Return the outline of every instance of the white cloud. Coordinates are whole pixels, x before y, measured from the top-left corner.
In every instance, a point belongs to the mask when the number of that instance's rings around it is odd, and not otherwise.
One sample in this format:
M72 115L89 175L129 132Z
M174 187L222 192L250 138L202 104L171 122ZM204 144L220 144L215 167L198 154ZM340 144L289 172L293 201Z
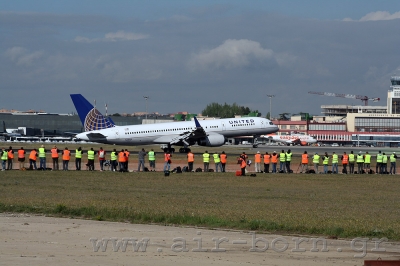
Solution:
M377 12L372 12L367 14L360 19L359 21L363 22L366 21L374 21L389 20L400 19L400 11L392 14L386 11L375 11ZM345 21L355 21L350 18L346 18L342 20Z
M86 43L97 42L101 42L114 41L112 42L121 41L133 41L138 40L145 39L149 38L149 35L135 33L131 32L126 32L121 30L116 32L112 32L105 34L104 38L96 38L92 39L85 37L77 36L75 39L76 42L82 42Z
M235 68L250 67L254 64L261 64L273 61L279 63L284 61L284 55L277 60L277 55L271 50L262 48L259 42L245 39L237 40L233 39L229 39L216 48L200 52L192 57L190 64L193 68L198 68L203 69L211 67L212 68L219 68L230 69Z
M31 53L26 49L22 47L14 47L9 49L5 52L6 57L10 58L11 60L12 61L16 63L16 65L31 66L35 60L39 59L45 54L41 51L36 51Z

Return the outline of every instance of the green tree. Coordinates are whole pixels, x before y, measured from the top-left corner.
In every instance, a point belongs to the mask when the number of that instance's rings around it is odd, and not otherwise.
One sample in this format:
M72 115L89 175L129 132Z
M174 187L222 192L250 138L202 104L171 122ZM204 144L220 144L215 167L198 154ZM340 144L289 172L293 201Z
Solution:
M208 104L204 110L203 109L202 114L205 116L212 116L224 118L228 118L233 117L236 115L247 115L252 112L257 112L258 114L258 110L253 111L248 107L243 106L239 106L236 102L231 105L224 103L223 105L213 102L215 103Z

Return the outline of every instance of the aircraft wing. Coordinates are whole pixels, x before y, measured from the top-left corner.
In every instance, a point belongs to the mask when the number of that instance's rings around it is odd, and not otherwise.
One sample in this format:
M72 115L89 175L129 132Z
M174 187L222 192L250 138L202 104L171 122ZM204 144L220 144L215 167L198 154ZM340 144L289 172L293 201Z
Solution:
M199 139L203 138L207 136L207 134L203 127L201 126L196 117L194 117L196 128L190 131L188 131L178 135L175 135L163 136L155 140L154 142L159 143L168 143L172 145L176 144L183 143L188 146L192 143Z

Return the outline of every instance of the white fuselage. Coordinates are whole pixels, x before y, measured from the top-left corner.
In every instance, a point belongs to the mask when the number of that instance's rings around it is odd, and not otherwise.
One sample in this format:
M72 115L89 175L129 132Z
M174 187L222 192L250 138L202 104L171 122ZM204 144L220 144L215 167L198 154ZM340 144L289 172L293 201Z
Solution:
M293 135L280 135L266 136L263 137L267 138L274 140L273 141L286 143L291 144L289 143L300 142L304 142L308 144L315 143L318 141L312 137L308 135L296 134Z
M98 142L114 144L127 145L167 144L173 143L175 138L179 138L182 134L189 134L197 129L194 121L185 121L183 122L175 122L154 124L138 125L117 126L112 128L91 131L78 134L75 138L88 141L97 141L88 138L87 134L100 134L104 136L104 140ZM278 131L278 127L269 120L264 118L256 117L247 117L245 118L233 118L209 120L199 120L200 125L208 135L221 135L225 137L233 137L247 135L260 135L273 133Z

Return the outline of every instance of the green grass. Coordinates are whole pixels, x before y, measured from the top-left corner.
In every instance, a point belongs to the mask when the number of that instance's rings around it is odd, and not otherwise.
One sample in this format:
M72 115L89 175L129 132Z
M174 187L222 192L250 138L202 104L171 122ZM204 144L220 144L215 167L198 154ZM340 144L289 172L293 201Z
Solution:
M65 172L16 171L0 172L0 212L19 212L38 213L110 221L128 221L134 223L149 223L229 228L267 232L334 236L347 238L356 237L386 237L393 240L400 240L400 202L398 198L400 187L400 179L396 176L366 175L313 175L259 174L255 177L237 177L232 173L194 173L172 174L165 178L162 173L126 173L73 171Z

